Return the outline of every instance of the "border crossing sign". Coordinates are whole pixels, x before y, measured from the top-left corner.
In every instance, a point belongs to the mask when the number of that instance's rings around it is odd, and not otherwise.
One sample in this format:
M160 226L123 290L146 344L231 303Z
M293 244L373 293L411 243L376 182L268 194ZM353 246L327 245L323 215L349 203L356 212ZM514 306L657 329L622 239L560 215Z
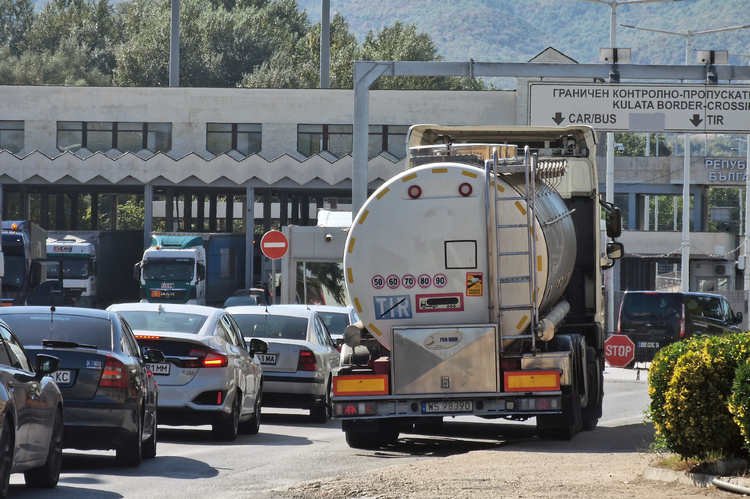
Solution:
M596 131L611 132L723 133L750 133L750 86L744 85L610 84L576 83L545 83L529 83L529 124L533 126L591 125Z

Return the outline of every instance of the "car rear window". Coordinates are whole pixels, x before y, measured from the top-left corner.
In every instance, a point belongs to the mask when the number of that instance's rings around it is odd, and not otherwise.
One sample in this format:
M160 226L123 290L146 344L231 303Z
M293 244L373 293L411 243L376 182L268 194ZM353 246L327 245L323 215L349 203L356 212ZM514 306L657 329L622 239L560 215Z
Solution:
M11 314L3 316L3 320L8 324L24 346L40 346L43 340L49 340L68 341L88 345L92 345L102 350L112 350L113 346L112 331L112 325L108 319L101 318L55 314L52 318L50 314Z
M279 338L301 340L305 340L307 335L308 318L254 314L234 314L233 317L240 327L243 336L247 338L251 337L260 338Z
M175 332L193 334L198 334L201 328L207 319L207 316L183 313L148 311L119 311L133 330L164 332Z
M650 317L669 317L681 313L681 303L679 294L644 293L631 294L629 293L625 295L622 311L624 316L633 318Z

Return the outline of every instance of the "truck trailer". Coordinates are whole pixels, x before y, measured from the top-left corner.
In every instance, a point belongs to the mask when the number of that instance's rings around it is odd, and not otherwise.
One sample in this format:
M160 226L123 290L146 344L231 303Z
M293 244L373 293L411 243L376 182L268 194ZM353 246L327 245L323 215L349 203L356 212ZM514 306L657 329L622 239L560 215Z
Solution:
M142 260L135 265L134 277L140 282L140 298L151 303L184 303L219 306L238 289L245 288L245 252L246 246L245 233L154 233L151 237L151 246L144 251Z
M139 284L131 279L133 264L139 262L143 251L142 232L135 230L96 230L94 231L48 231L46 244L48 257L63 261L63 285L65 293L64 304L98 308L105 308L114 303L139 301Z
M344 364L333 374L331 414L340 421L350 447L371 448L394 443L404 427L438 428L445 417L472 415L489 419L527 420L535 417L538 434L547 438L571 439L578 431L594 429L602 413L604 354L602 271L622 255L623 245L613 240L600 252L600 227L603 214L610 239L620 236L620 211L599 199L595 160L596 140L592 128L577 126L561 128L444 127L418 124L409 130L406 169L377 188L356 215L347 237L343 261L347 291L361 320L345 331Z

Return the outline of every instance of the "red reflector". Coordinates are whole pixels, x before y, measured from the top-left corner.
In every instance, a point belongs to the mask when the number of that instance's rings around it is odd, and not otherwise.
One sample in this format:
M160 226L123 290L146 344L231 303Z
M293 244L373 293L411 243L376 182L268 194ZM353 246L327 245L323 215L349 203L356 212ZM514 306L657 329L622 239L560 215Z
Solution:
M459 192L463 197L467 197L471 195L473 191L471 184L467 183L462 183L459 187Z
M422 189L417 185L413 185L408 188L408 194L412 199L416 199L420 197L422 193Z
M351 404L348 404L345 409L344 413L348 415L355 415L357 414L357 410L355 405Z
M217 405L221 405L222 401L222 393L220 390L217 395Z

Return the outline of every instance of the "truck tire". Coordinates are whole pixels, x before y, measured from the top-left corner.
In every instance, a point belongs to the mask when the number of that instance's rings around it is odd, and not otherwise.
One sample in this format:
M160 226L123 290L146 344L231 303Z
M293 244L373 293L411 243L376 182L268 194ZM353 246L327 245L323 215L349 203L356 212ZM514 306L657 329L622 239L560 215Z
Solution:
M414 428L416 432L421 433L428 434L432 434L441 433L443 426L443 417L436 417L434 418L425 418L414 424Z
M346 431L345 434L347 444L352 448L363 449L378 449L381 445L380 436L379 432Z
M582 409L582 413L583 431L591 431L595 429L602 414L603 398L603 388L604 384L602 364L601 359L597 357L594 347L587 347L586 356L586 372L589 390L587 406Z
M581 412L580 398L576 393L572 393L568 390L563 390L562 408L563 412L559 415L541 416L537 416L537 433L540 438L554 440L571 440L583 427Z

